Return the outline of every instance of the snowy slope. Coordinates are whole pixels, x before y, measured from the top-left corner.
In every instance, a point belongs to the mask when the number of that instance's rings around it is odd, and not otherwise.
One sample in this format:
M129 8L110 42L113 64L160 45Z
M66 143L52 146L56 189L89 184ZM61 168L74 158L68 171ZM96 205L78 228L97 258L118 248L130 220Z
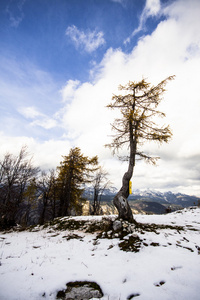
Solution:
M195 300L199 300L200 272L200 208L192 208L166 215L136 215L136 220L144 224L152 223L170 225L155 231L138 231L137 234L143 242L139 252L126 252L119 249L119 238L109 239L96 239L96 233L87 233L83 230L63 231L58 231L48 228L33 232L26 231L18 232L0 233L0 300L23 300L56 299L57 292L66 288L66 283L73 281L94 281L99 284L104 294L103 299L108 300L122 300L135 298L142 300ZM101 217L76 217L76 220L94 219L101 220ZM78 234L78 238L69 238L73 234ZM183 226L182 231L178 226Z

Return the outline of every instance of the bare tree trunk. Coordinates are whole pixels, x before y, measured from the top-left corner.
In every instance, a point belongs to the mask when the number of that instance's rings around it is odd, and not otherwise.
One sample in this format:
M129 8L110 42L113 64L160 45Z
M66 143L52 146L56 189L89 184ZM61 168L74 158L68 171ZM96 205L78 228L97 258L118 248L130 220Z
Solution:
M133 217L132 211L128 202L127 199L129 195L129 182L133 174L133 170L135 165L135 159L137 142L135 138L134 140L133 133L133 126L131 120L129 123L130 143L130 150L129 165L128 170L124 175L122 181L122 186L120 190L115 197L114 196L113 202L118 211L119 217L120 218L124 220L126 220L132 223L136 223L136 222Z
M93 208L93 214L96 215L98 214L98 196L99 192L97 188L95 188L94 191Z
M126 220L132 223L136 222L135 221L133 217L132 211L129 204L127 199L129 195L129 182L132 176L133 171L133 167L131 172L131 167L129 167L128 171L124 174L122 184L122 186L120 190L115 197L114 196L113 202L118 211L119 217L120 218L124 220Z
M47 210L48 198L48 194L47 196L46 192L44 192L43 197L42 205L43 205L42 211L39 222L40 225L44 225L45 218L46 208Z
M126 220L132 223L134 222L133 215L129 204L127 198L129 198L125 195L127 195L126 191L127 187L127 184L123 184L122 187L115 197L114 196L113 202L118 211L119 217L120 218L124 220Z

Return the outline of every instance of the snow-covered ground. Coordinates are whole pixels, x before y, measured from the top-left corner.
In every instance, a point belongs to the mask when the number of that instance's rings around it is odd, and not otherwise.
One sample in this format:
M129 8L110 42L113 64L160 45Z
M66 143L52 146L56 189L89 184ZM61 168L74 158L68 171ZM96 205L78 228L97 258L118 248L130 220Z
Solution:
M133 299L129 296L142 300L200 300L200 208L184 209L184 210L166 215L135 215L137 222L145 223L165 224L173 226L183 226L184 230L166 228L160 229L155 232L136 232L144 242L139 252L126 252L119 249L119 238L111 239L96 239L96 234L86 233L82 230L74 231L80 238L67 239L73 231L57 231L47 228L34 232L25 231L4 233L0 231L0 300L25 300L56 299L57 292L66 288L66 283L73 281L94 281L99 284L104 294L103 300ZM93 217L75 217L79 220Z

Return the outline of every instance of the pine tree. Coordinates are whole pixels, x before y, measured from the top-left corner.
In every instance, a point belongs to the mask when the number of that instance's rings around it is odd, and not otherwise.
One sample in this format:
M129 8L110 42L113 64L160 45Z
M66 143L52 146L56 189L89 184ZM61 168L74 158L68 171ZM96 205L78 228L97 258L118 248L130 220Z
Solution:
M58 168L59 173L57 181L59 193L60 204L60 208L59 215L63 216L67 215L76 214L82 214L82 203L83 199L82 195L84 190L84 185L92 180L91 174L97 169L98 160L97 156L90 158L81 154L81 150L77 147L71 149L68 156L63 156L63 160Z

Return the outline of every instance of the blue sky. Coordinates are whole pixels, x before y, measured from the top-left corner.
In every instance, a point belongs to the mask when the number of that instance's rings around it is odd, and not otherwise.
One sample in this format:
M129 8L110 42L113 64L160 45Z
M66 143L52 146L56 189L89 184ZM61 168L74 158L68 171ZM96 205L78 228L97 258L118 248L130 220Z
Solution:
M90 70L99 64L107 50L111 47L116 48L122 47L126 53L131 51L135 39L125 45L124 40L132 33L132 29L137 27L140 15L145 5L145 1L129 1L93 0L89 1L59 0L41 0L37 1L29 0L3 0L0 4L0 36L1 74L9 85L17 89L17 100L13 94L3 98L2 117L3 118L10 113L14 122L15 134L12 128L8 128L13 124L8 124L7 127L11 135L24 132L29 135L30 129L24 127L25 120L21 120L17 115L21 106L23 107L25 103L29 107L33 106L38 108L40 112L50 116L62 106L60 102L61 98L58 93L68 80L77 80L83 83L90 79ZM40 133L36 128L32 128L31 135L42 140L47 139L51 136L56 136L60 133L56 130L52 130L47 133L43 132L40 127ZM25 93L27 92L33 94L30 96L26 95L22 96L19 92Z
M127 52L131 50L133 43L126 45L123 44L125 38L131 35L133 28L137 27L140 15L145 5L145 1L141 0L114 1L108 0L92 0L88 1L76 0L35 0L3 0L0 5L1 17L0 21L1 29L1 50L3 55L14 55L16 59L22 60L29 60L43 70L50 72L52 76L64 82L69 79L77 79L83 81L88 79L88 73L92 59L98 64L109 47L117 48L121 47ZM86 41L76 42L70 37L76 33L79 40L81 34L85 36ZM91 38L91 43L97 41L96 45L89 47L89 34L94 34ZM101 37L98 41L99 34ZM152 25L156 26L156 22Z
M35 163L45 169L56 167L59 163L62 155L67 155L71 147L79 146L86 155L98 155L100 162L107 170L114 185L120 186L121 178L128 165L119 163L117 158L113 158L109 150L104 148L104 144L110 141L110 124L116 116L104 107L109 103L113 93L118 93L118 85L145 78L154 85L170 75L176 75L176 80L168 85L165 100L161 107L167 114L165 122L171 125L174 137L170 144L159 147L152 145L145 145L143 149L161 157L158 167L153 168L140 162L136 165L133 187L142 189L149 188L163 191L168 190L200 195L199 175L200 142L198 129L199 125L200 101L198 93L200 62L200 41L199 28L200 2L196 0L48 0L0 0L0 7L0 157L7 151L16 154L25 143L34 155Z

